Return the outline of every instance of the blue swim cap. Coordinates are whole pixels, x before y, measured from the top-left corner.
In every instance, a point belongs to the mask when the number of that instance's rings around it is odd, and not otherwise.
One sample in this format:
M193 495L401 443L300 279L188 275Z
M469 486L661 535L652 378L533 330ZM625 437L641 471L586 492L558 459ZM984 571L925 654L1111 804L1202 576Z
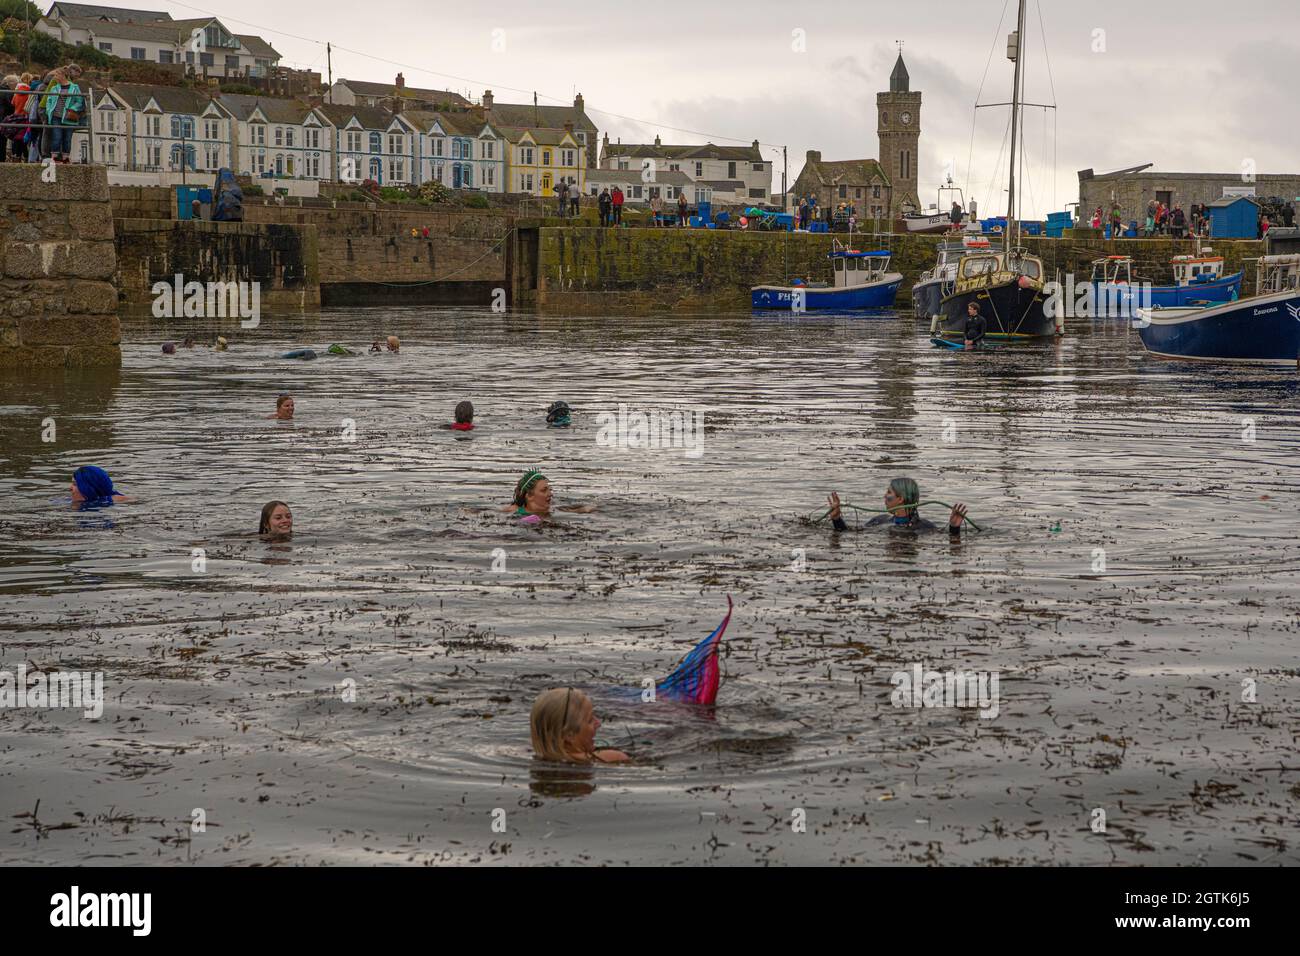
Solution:
M105 500L111 501L115 491L111 477L105 470L96 466L82 466L75 471L73 479L80 494L89 502L95 502Z

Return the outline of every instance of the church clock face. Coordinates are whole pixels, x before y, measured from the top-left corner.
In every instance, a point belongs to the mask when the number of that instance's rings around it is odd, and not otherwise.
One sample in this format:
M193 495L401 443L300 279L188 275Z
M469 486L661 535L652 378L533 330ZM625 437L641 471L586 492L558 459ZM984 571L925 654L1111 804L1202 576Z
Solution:
M912 120L912 116L910 112L905 111L900 114L900 118L901 122L905 125L910 125Z

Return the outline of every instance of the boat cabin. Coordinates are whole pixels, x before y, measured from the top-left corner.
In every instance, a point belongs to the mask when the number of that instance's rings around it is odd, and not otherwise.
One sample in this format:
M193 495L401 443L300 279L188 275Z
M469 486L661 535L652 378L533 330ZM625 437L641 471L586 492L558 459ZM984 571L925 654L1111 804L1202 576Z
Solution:
M993 252L971 251L962 256L958 266L955 292L963 292L978 288L1002 284L1018 276L1026 278L1036 285L1041 285L1043 274L1042 259L1028 254L1022 249L1017 248L1009 251Z
M837 288L847 288L865 284L880 279L888 270L891 253L885 250L862 252L855 250L835 250L828 254L833 264L833 286Z
M1128 256L1106 256L1092 261L1092 274L1091 279L1092 283L1118 284L1132 284L1132 258Z
M1263 256L1257 262L1257 294L1261 295L1300 289L1300 254Z
M1173 257L1171 261L1176 285L1180 287L1217 280L1223 276L1224 257L1204 255L1211 250L1205 249L1198 255L1181 255Z

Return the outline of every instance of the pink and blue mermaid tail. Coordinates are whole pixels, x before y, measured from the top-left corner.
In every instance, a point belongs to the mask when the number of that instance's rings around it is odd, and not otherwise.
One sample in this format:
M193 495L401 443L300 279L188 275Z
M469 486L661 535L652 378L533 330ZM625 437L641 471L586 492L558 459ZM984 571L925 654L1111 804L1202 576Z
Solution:
M723 620L711 634L699 643L667 677L657 683L655 689L656 699L703 705L714 705L718 692L720 679L719 650L733 610L732 598L728 595L728 611Z

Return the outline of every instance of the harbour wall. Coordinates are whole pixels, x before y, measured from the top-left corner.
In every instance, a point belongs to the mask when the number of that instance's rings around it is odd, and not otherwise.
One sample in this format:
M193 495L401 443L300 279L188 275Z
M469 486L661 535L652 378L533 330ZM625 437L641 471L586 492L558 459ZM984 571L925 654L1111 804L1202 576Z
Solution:
M120 325L118 320L113 223L105 168L74 165L52 167L5 163L0 165L0 368L21 369L120 366Z
M827 254L832 249L832 237L826 234L672 229L608 229L543 225L536 230L536 264L529 264L525 249L518 250L514 261L536 271L517 278L518 302L548 313L588 314L618 312L634 314L661 311L702 312L749 309L751 285L784 283L796 276L812 281L831 281L832 274ZM1171 256L1197 251L1196 242L1166 238L1108 241L1095 235L1058 239L1026 237L1021 241L1031 254L1042 257L1048 279L1071 272L1078 283L1090 278L1092 260L1107 255L1128 255L1134 258L1134 278L1147 277L1158 283L1172 281L1168 264ZM933 266L940 237L931 235L896 235L880 238L856 237L855 246L860 249L888 248L893 254L891 268L904 276L896 304L910 305L910 289L921 273ZM1260 241L1217 241L1209 245L1224 258L1227 273L1242 268L1245 259L1263 254ZM529 242L529 230L519 229L519 243Z

